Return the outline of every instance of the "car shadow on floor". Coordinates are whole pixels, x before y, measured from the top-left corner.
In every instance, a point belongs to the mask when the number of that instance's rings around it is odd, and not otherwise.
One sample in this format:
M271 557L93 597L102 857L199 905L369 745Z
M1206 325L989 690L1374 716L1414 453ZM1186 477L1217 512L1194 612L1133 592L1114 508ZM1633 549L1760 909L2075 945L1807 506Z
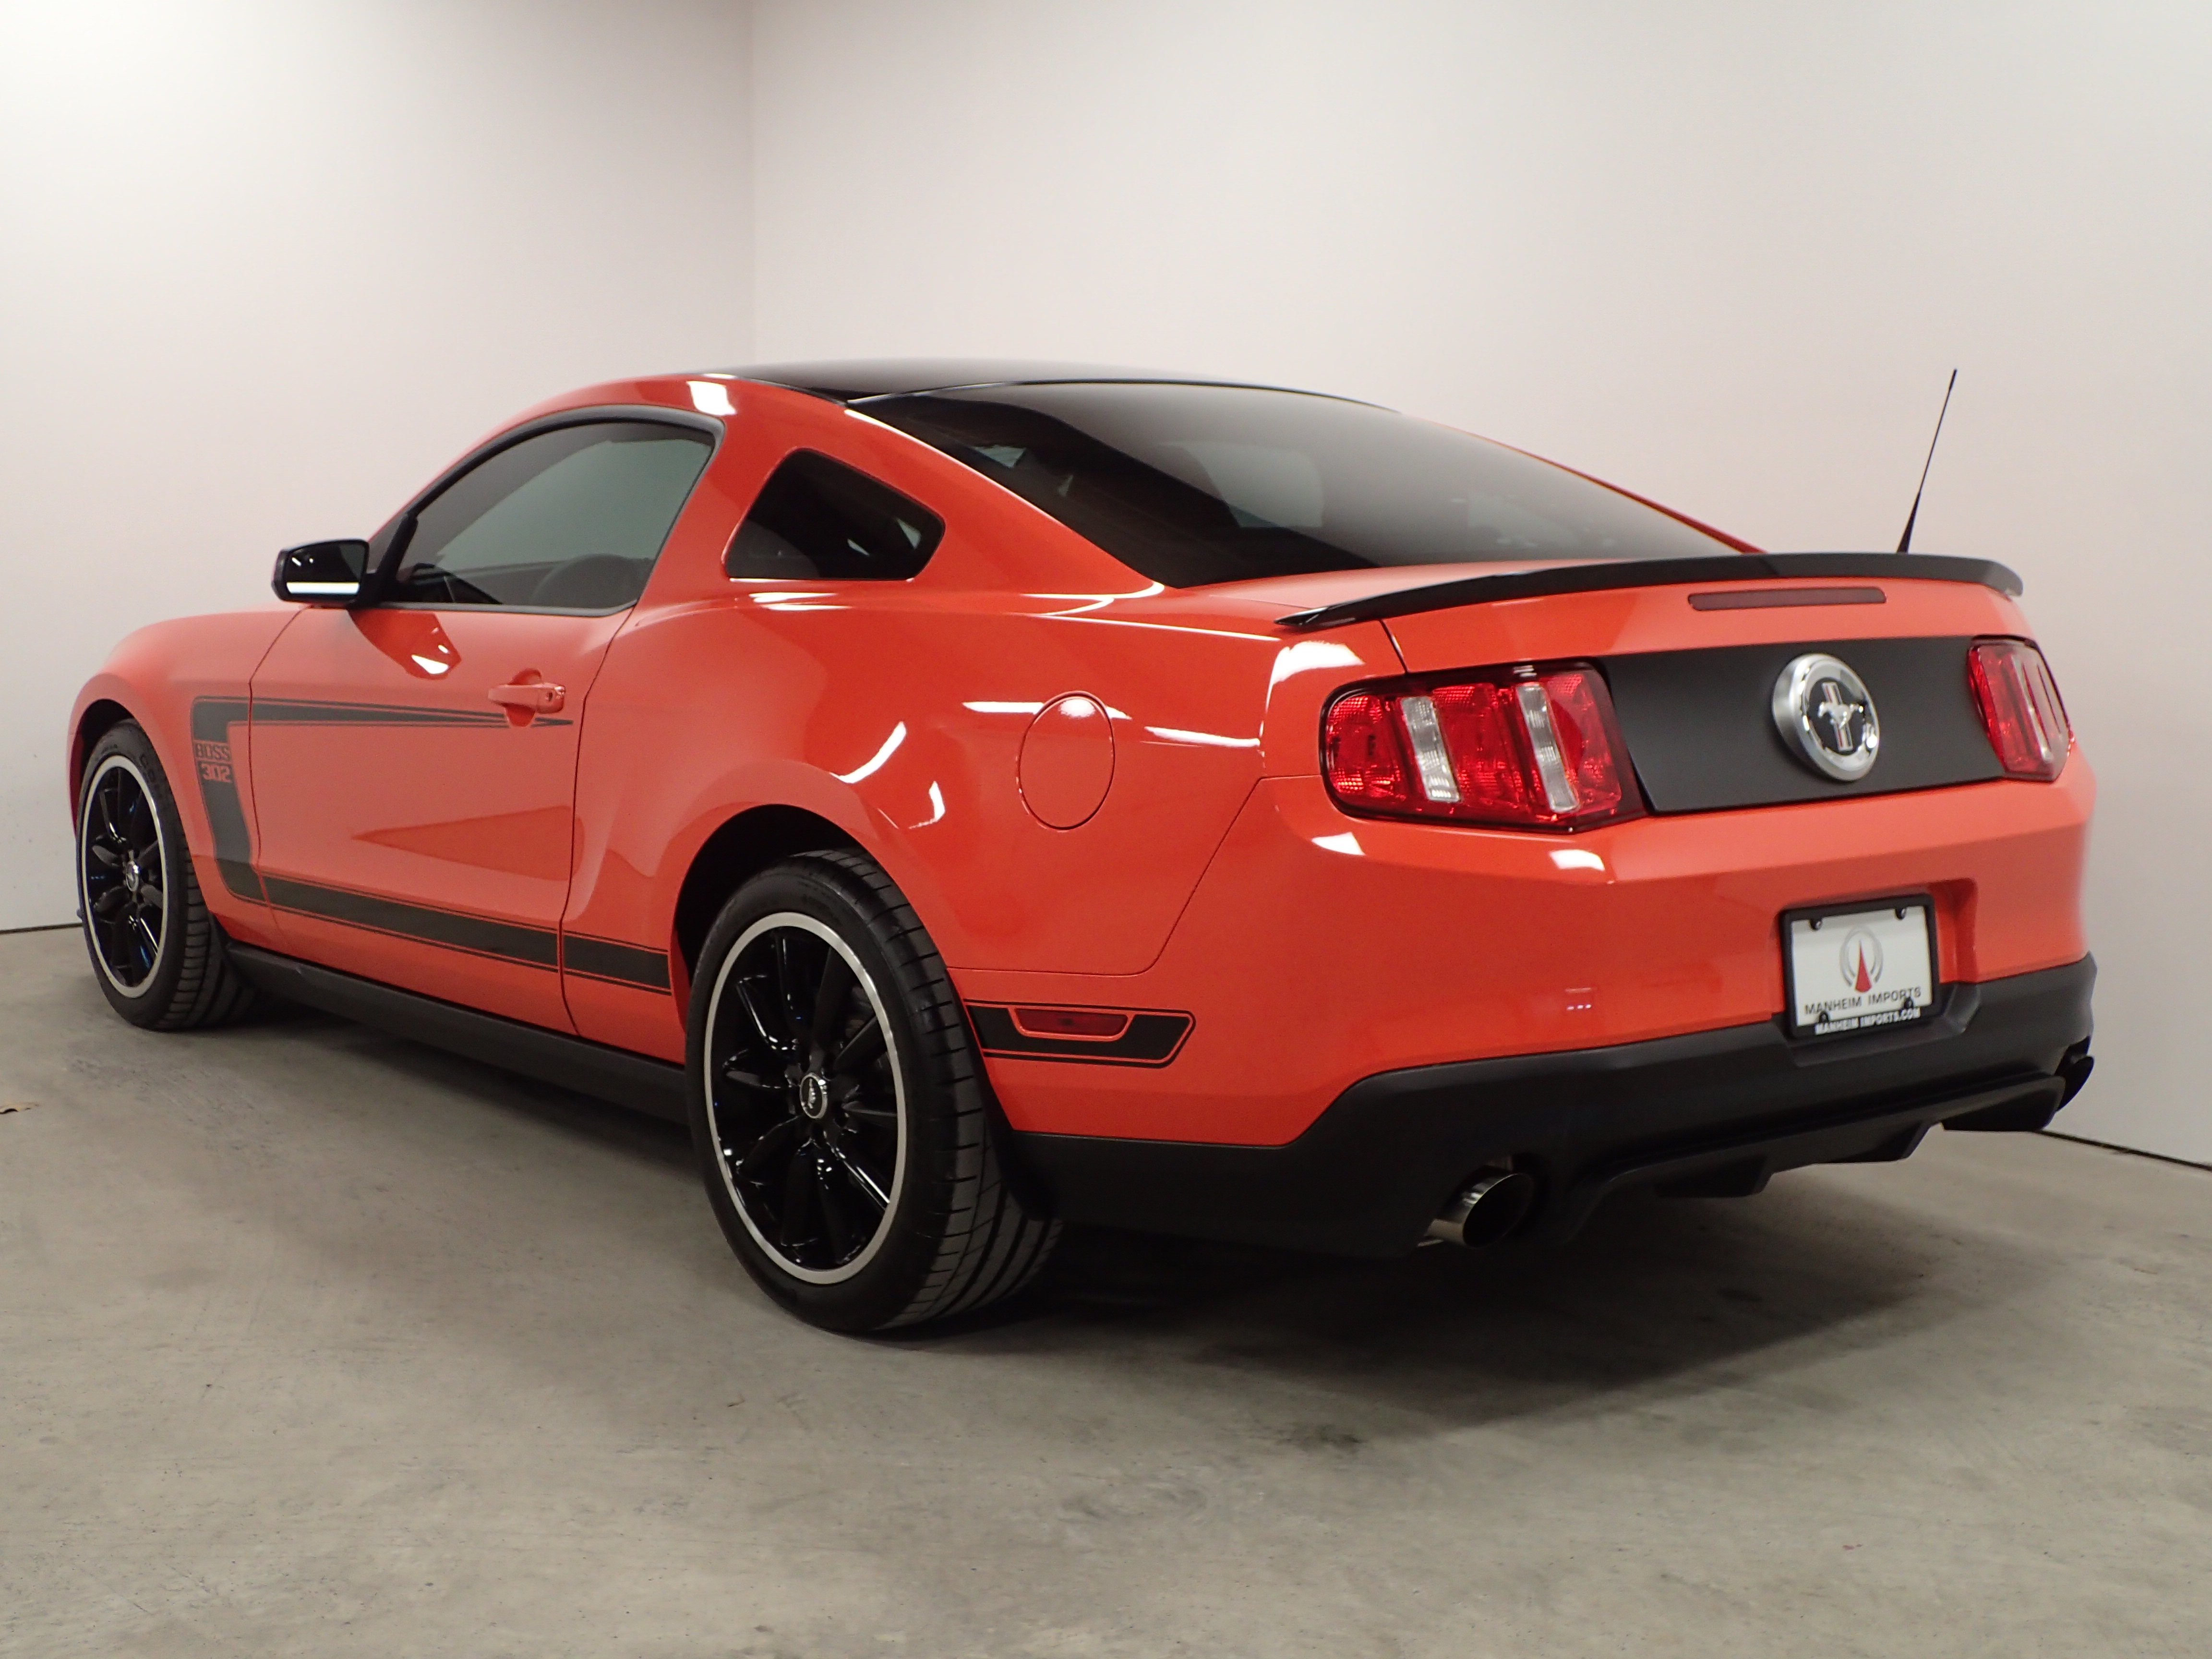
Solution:
M269 1000L258 1006L245 1024L209 1035L215 1040L275 1045L307 1043L349 1063L389 1068L421 1085L454 1094L493 1112L507 1114L555 1129L566 1137L644 1164L682 1171L688 1181L694 1168L688 1127L313 1009Z
M1177 1366L1221 1376L1250 1373L1309 1384L1431 1423L1466 1425L1528 1415L1603 1412L1622 1394L1760 1388L1825 1357L1883 1347L2023 1293L2051 1268L2008 1237L1965 1230L1822 1171L1785 1174L1758 1198L1668 1200L1632 1190L1609 1201L1571 1244L1539 1252L1505 1246L1479 1253L1437 1244L1387 1261L1346 1261L1123 1233L1071 1231L1042 1284L1007 1310L899 1340L963 1354L1005 1353L1090 1365Z
M1872 1188L1895 1172L1859 1171L1845 1181L1811 1170L1784 1176L1757 1199L1667 1200L1634 1191L1613 1200L1570 1245L1544 1252L1430 1247L1390 1261L1353 1261L1101 1230L1069 1230L1044 1279L1013 1303L963 1319L872 1340L911 1352L1121 1372L1170 1369L1223 1379L1243 1373L1312 1384L1431 1423L1467 1425L1540 1413L1601 1412L1624 1391L1751 1387L1821 1354L1879 1347L2017 1292L2049 1268L2007 1237L1962 1230ZM276 1010L237 1036L256 1043L305 1042L404 1073L479 1110L527 1120L690 1186L695 1180L687 1131L678 1127L315 1013ZM716 1242L702 1254L716 1294L761 1297ZM697 1223L713 1232L702 1199Z

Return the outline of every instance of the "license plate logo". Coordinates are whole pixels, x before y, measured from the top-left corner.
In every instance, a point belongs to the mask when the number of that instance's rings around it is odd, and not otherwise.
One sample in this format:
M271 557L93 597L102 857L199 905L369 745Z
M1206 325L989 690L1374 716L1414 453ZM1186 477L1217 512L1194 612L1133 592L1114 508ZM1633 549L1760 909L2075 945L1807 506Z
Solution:
M1796 1034L1822 1036L1907 1023L1923 1018L1934 1004L1935 963L1927 905L1915 902L1843 913L1790 918L1785 927L1792 1028Z

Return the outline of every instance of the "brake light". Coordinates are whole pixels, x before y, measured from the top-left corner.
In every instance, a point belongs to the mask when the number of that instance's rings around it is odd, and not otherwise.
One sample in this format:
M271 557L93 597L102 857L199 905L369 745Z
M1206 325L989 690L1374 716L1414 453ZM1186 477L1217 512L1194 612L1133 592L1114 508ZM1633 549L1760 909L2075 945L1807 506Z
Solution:
M2065 765L2071 743L2070 726L2047 665L2034 644L2015 639L1997 638L1975 641L1967 656L1971 686L1994 750L2008 776L2043 781L2056 780Z
M1324 716L1323 769L1328 787L1340 806L1364 813L1552 830L1578 830L1641 814L1641 799L1632 784L1605 682L1593 667L1570 664L1430 677L1355 690L1335 699Z

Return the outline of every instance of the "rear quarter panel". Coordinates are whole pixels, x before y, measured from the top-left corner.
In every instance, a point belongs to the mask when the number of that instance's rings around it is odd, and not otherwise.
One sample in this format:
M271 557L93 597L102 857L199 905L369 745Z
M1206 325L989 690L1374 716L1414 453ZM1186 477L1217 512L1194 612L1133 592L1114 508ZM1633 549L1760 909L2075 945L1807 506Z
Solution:
M716 829L757 805L795 805L837 824L882 865L908 896L953 972L1014 968L1034 974L1136 975L1156 960L1210 858L1261 775L1263 725L1284 643L1271 629L1145 611L1157 590L1050 519L902 434L815 399L740 384L738 416L709 478L714 508L687 516L635 619L613 646L586 707L579 781L580 849L568 921L573 932L671 951L676 900L691 862ZM902 583L732 580L720 565L729 537L774 465L799 447L837 455L922 501L947 521L944 541L920 577ZM1040 708L1069 694L1089 695L1109 710L1112 781L1095 816L1071 829L1049 828L1024 808L1018 780L1023 741ZM594 1015L570 999L586 1034L673 1056L681 1048L680 970L671 996L591 990ZM1376 629L1365 658L1335 647L1330 660L1388 672L1397 660Z

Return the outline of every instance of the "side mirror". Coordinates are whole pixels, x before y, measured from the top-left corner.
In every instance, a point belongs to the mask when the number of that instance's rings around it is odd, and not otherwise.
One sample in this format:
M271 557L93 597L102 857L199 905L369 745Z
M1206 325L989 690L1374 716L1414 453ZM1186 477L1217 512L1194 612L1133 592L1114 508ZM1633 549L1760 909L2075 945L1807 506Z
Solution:
M368 542L359 539L340 539L307 544L283 550L278 556L271 586L278 598L288 602L344 606L358 599L366 578L370 549Z

